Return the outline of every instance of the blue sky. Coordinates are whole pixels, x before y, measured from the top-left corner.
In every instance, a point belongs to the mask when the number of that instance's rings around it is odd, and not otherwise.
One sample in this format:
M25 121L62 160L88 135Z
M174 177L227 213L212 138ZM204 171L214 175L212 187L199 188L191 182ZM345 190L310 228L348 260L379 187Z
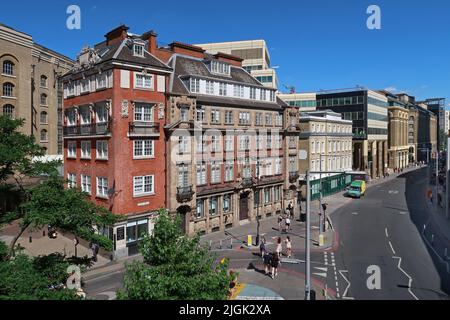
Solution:
M141 33L153 29L158 33L160 42L169 43L175 40L190 43L198 43L256 39L265 39L269 47L273 66L279 66L280 90L285 85L295 86L298 92L316 91L320 89L346 88L361 85L375 89L389 88L414 95L419 99L430 97L445 97L450 104L450 1L446 0L299 0L276 0L229 0L222 2L208 0L178 1L129 0L125 1L109 0L47 0L33 1L17 0L4 2L0 14L0 22L32 35L36 42L74 58L83 45L96 43L102 40L105 33L121 23L128 24L132 33ZM373 3L381 7L382 30L370 30L366 27L367 7ZM66 9L71 3L81 7L81 30L67 30L66 25Z

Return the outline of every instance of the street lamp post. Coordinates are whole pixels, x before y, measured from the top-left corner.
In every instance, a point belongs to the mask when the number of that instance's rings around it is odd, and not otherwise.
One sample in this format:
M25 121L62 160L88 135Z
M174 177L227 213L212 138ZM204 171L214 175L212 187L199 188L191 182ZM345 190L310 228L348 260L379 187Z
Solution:
M305 300L311 300L311 281L310 258L310 204L311 200L310 179L310 173L308 169L306 172L307 185L307 189L306 218L306 272L305 295Z
M259 246L260 240L260 212L261 198L261 194L260 196L261 191L260 191L256 194L258 194L257 214L256 221L257 219L257 235L255 241L256 246ZM259 181L257 177L256 180L257 183ZM254 190L256 191L256 186Z

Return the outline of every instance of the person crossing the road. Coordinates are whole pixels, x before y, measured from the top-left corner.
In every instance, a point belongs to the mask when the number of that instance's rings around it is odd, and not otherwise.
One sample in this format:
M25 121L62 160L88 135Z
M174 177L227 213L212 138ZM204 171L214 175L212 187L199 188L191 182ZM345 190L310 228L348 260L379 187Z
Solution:
M292 243L290 238L289 235L285 241L287 250L287 257L290 258L291 258L292 254Z
M281 258L283 248L282 247L282 240L280 236L277 241L276 253L277 253L278 258Z
M273 280L278 274L277 270L280 263L280 259L277 253L276 252L273 256L271 263L272 268L272 272L271 276Z

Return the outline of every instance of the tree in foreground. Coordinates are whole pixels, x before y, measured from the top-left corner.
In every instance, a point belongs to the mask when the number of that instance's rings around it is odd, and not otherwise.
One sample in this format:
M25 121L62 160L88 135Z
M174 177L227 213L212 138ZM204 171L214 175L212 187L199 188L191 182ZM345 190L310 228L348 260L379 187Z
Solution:
M231 277L228 273L228 260L220 263L215 263L215 258L206 247L200 245L200 237L191 238L183 234L179 226L180 219L169 216L165 210L161 210L152 235L146 235L142 243L141 250L144 260L143 262L134 262L128 265L124 280L124 290L118 292L118 298L125 300L223 300L227 298Z
M20 128L25 121L13 119L7 116L0 116L0 198L8 198L8 194L20 192L21 202L17 208L8 212L0 212L0 224L11 223L15 221L19 221L20 229L11 242L9 250L9 256L14 256L15 246L21 235L27 230L36 230L51 225L56 228L71 232L84 239L95 242L108 250L112 250L112 241L104 236L98 235L93 227L103 227L111 225L117 221L116 217L104 208L96 205L89 201L84 193L77 189L68 189L64 188L65 181L58 174L57 168L61 163L57 161L46 162L35 159L45 155L44 149L35 142L34 136L28 136L20 132ZM32 187L25 187L23 182L26 177L45 176L43 183Z

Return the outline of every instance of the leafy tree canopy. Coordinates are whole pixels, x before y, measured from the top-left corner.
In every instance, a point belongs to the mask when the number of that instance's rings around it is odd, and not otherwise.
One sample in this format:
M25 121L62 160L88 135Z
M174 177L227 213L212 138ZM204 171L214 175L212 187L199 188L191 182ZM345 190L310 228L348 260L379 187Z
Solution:
M165 210L161 210L155 226L153 235L145 237L142 244L141 252L144 258L144 262L135 262L127 266L127 270L124 281L126 290L118 292L118 299L147 300L219 300L226 299L231 279L228 273L228 261L219 264L215 264L215 258L206 247L200 246L199 237L190 238L182 233L179 227L179 217L173 218L168 215Z

